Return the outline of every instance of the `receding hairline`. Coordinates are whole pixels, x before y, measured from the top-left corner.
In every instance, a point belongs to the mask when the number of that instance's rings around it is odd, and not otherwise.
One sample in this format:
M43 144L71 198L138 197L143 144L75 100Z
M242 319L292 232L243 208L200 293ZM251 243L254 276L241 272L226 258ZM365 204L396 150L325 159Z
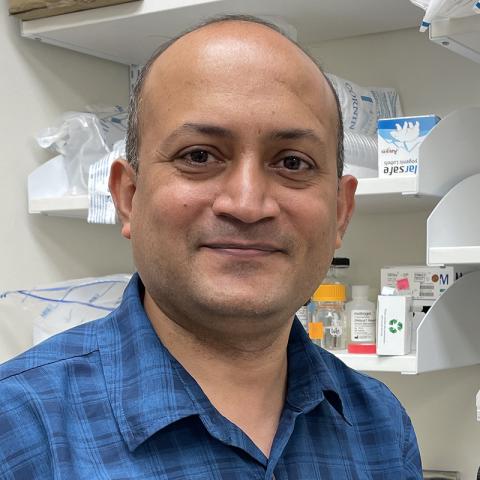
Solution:
M127 158L134 168L138 170L138 153L140 138L142 107L145 85L150 74L153 66L162 55L178 42L189 36L207 28L217 28L222 24L233 22L242 23L255 27L260 27L276 33L285 39L291 45L295 46L297 51L314 66L327 86L336 107L334 114L337 118L337 166L338 176L342 176L343 166L343 126L341 110L338 97L332 84L315 58L297 42L289 37L281 28L274 24L257 17L246 15L225 15L210 18L189 28L173 38L162 44L147 62L142 70L136 85L130 102L129 125L127 136ZM135 137L134 144L134 152L131 148L133 137Z
M297 42L292 39L276 25L255 17L245 16L228 16L222 17L215 17L185 31L163 44L152 56L145 66L144 73L138 94L140 100L144 90L145 85L151 73L152 68L163 55L169 51L171 47L186 40L192 35L196 34L203 30L218 28L223 24L228 23L243 23L249 27L256 28L275 33L282 39L286 40L288 44L294 46L296 51L313 66L323 80L331 87L330 81L326 76L323 70L316 60L302 47ZM332 99L334 99L334 94L332 90Z

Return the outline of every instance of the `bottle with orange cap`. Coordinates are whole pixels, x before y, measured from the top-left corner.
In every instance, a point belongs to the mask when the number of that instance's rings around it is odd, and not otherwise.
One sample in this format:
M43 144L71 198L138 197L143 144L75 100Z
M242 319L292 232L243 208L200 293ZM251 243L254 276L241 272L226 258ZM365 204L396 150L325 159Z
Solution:
M346 349L348 335L347 330L347 324L345 314L346 288L344 284L336 283L338 284L321 284L312 296L313 309L309 325L309 334L311 339L318 344L317 337L321 335L321 346L330 350L341 350Z

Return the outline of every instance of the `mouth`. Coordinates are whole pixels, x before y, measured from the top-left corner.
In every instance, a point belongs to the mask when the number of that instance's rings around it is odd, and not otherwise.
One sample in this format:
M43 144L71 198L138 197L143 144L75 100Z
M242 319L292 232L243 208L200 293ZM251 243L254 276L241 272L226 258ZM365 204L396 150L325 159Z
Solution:
M201 245L201 248L207 249L214 253L234 256L242 258L247 257L263 257L272 255L278 253L286 253L285 250L274 244L268 243L226 242L215 242Z

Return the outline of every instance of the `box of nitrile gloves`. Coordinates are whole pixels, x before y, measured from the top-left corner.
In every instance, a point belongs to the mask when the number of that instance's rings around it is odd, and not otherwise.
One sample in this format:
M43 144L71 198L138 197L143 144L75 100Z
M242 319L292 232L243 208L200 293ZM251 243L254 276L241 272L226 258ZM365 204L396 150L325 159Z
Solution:
M434 115L423 115L425 116L391 118L378 120L378 173L379 177L413 177L417 175L418 167L420 145L432 129L441 119Z

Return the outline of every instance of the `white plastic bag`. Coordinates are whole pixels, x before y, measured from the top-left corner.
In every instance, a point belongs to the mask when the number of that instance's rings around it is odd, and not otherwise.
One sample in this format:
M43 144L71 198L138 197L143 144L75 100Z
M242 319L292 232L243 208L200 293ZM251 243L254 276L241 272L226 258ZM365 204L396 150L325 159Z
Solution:
M401 107L398 93L394 88L371 87L362 87L348 80L343 79L332 74L327 74L339 98L342 114L345 132L367 135L374 135L377 130L377 123L378 119L396 117L402 115Z
M33 318L21 301L20 297L5 297L0 293L0 326L1 330L0 341L0 364L12 358L33 346Z
M112 224L116 224L116 211L108 184L111 165L117 158L125 158L125 140L121 140L113 146L112 151L90 167L89 171L88 194L89 202L88 219L88 223Z
M120 274L103 277L77 279L28 290L9 291L0 294L0 324L4 332L11 331L11 335L15 340L17 346L13 352L9 350L6 354L12 356L29 347L30 342L36 344L57 333L84 323L93 320L106 316L120 304L123 292L131 276L126 274ZM0 351L0 357L6 360L4 352ZM2 341L6 344L10 341L4 336ZM21 338L16 334L17 330L21 333ZM29 330L28 339L26 334Z

